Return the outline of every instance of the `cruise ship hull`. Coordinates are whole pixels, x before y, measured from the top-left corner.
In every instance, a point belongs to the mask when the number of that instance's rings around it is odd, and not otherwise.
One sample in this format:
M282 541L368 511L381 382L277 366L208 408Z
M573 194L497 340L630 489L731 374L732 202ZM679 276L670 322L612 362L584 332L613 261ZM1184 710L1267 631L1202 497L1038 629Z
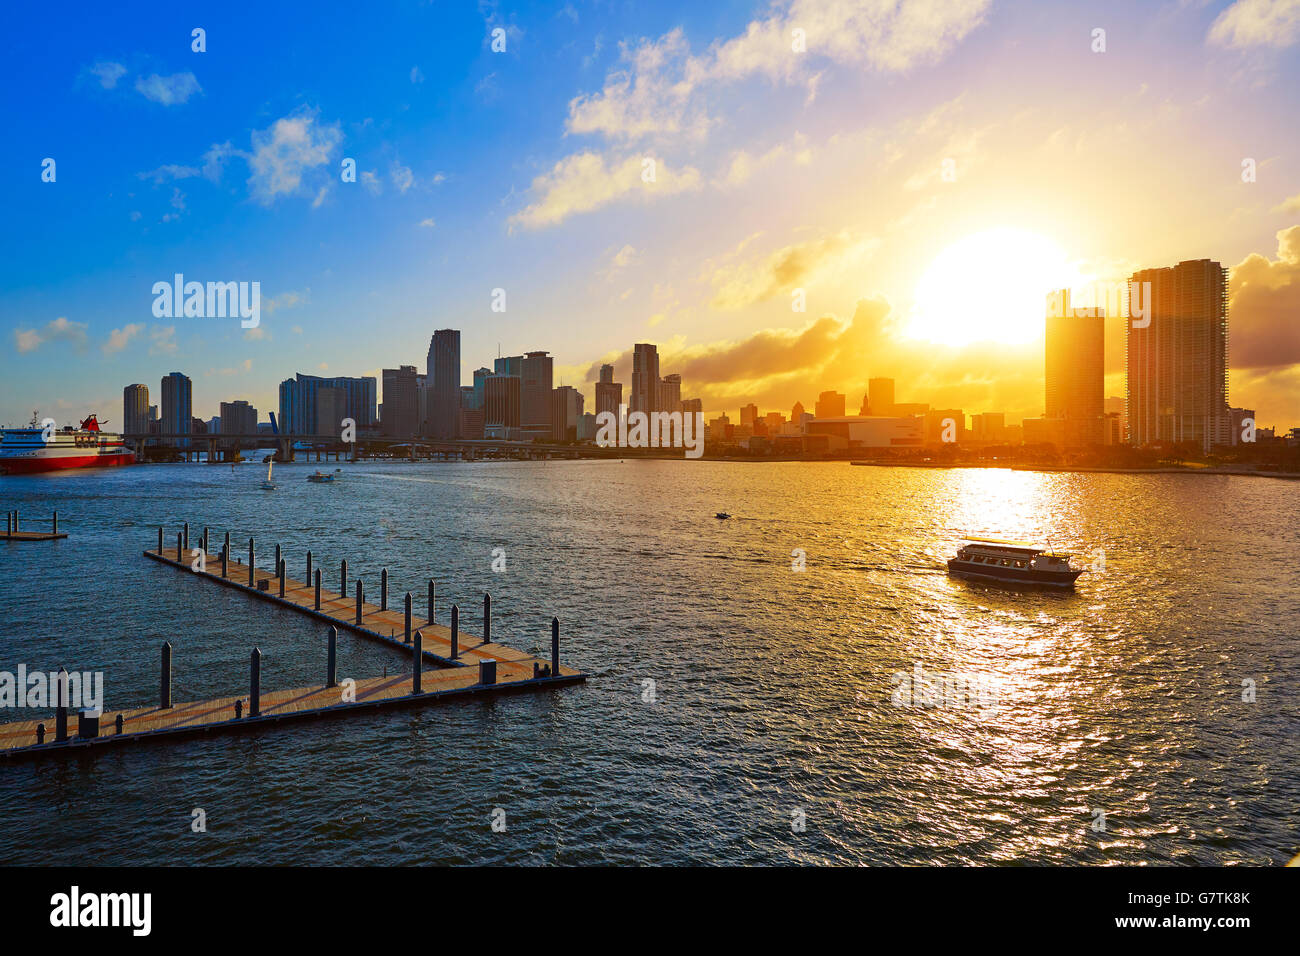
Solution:
M29 456L0 457L0 472L13 475L40 473L61 470L85 468L115 467L133 464L135 460L134 452L127 452L105 454L53 455L49 456L34 454Z

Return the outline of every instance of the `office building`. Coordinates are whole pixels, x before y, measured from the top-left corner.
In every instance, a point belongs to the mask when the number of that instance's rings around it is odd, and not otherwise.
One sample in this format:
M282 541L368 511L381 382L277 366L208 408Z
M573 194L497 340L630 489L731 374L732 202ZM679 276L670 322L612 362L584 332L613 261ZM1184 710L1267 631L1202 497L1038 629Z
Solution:
M429 435L434 438L447 439L456 439L459 425L461 374L460 349L460 331L452 329L436 330L431 340L427 358L426 383L431 392L427 400L429 411Z
M622 384L613 380L614 368L609 363L601 366L598 380L595 387L595 398L596 414L609 412L617 416L622 402Z
M660 380L658 405L657 410L670 413L681 411L681 376L677 374L664 375Z
M815 404L814 416L818 419L845 418L846 398L843 394L833 391L826 391L820 394Z
M418 374L415 366L404 365L396 369L382 369L383 397L382 434L392 437L411 437L417 434L420 419L419 414Z
M584 412L584 395L572 386L561 386L552 390L552 438L558 441L572 441L577 439L577 425Z
M493 375L485 377L484 438L517 441L521 437L520 417L521 393L521 377L513 375Z
M634 344L633 367L630 401L630 411L640 411L648 413L660 410L658 406L659 390L659 358L656 345L647 343Z
M878 377L868 379L868 404L871 416L894 416L895 384L893 378Z
M161 402L162 412L160 429L163 434L178 435L188 435L192 433L192 383L188 377L179 372L172 372L161 380ZM168 440L177 447L184 448L189 446L188 437Z
M377 380L373 377L343 377L325 378L298 373L295 379L288 379L281 383L279 391L279 421L281 430L286 433L309 436L339 436L342 432L344 419L352 419L359 432L376 424ZM319 395L324 390L332 394Z
M122 433L127 434L147 434L149 421L149 396L147 386L142 384L133 384L125 387L123 391L123 408Z
M1064 289L1049 295L1045 323L1045 418L1064 420L1062 431L1065 449L1105 443L1104 376L1104 309L1090 307L1076 310L1070 304L1070 290Z

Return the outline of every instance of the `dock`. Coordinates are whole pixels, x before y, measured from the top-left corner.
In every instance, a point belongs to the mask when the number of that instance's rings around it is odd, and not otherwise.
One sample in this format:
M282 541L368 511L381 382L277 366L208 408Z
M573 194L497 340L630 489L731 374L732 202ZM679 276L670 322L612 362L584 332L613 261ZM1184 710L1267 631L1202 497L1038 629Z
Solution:
M449 626L435 623L435 585L429 580L426 606L419 622L414 619L412 594L406 593L400 613L388 608L388 573L382 572L378 605L365 602L363 582L354 580L354 595L349 598L346 560L340 564L338 593L323 590L322 571L307 553L311 585L287 577L285 557L276 548L276 575L255 566L254 541L249 542L249 561L241 562L231 558L229 534L220 552L208 552L208 529L204 529L197 548L189 549L189 528L177 534L175 548L163 548L163 529L159 529L158 546L143 555L201 581L219 584L330 624L328 650L321 686L264 692L261 688L261 649L254 648L249 657L249 694L174 705L172 698L172 644L162 645L158 706L94 712L69 708L66 675L50 681L50 695L60 703L51 717L0 724L0 760L28 758L185 736L241 732L287 721L334 717L353 713L426 704L450 699L547 689L584 682L587 674L559 663L559 620L552 617L549 661L491 640L491 597L484 594L482 635L460 631L459 606L451 606ZM411 663L404 674L340 680L337 673L337 642L340 631L351 632L404 653Z
M58 511L53 512L50 531L20 531L20 518L19 513L16 509L7 512L6 529L4 535L4 541L44 541L68 538L67 532L60 532L58 526Z

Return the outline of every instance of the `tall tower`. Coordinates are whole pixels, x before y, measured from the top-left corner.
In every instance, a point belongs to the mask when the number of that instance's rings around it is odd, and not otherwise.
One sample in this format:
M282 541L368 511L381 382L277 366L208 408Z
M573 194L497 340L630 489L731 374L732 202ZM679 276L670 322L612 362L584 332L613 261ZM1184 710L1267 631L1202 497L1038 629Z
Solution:
M600 370L599 379L595 386L596 408L597 415L607 411L617 416L622 399L622 384L613 380L614 368L609 364L603 364Z
M1045 418L1064 420L1062 434L1065 447L1076 447L1104 443L1104 308L1073 309L1070 304L1070 291L1066 289L1049 296L1045 328Z
M639 343L634 346L633 367L630 401L630 411L639 411L650 413L659 410L659 358L655 344Z
M1130 277L1141 299L1129 302L1127 345L1128 424L1131 444L1140 446L1159 441L1196 443L1207 452L1214 443L1229 443L1230 418L1227 388L1228 274L1218 261L1204 259L1184 261L1172 267L1141 270ZM1150 283L1150 295L1143 294L1143 283ZM1141 319L1132 318L1138 310L1144 313Z
M877 377L868 379L868 402L870 416L892 416L895 402L895 384L892 378Z
M458 435L461 387L460 350L460 331L452 329L435 330L431 342L427 359L426 387L430 388L430 436L439 439L455 439Z
M534 437L550 438L552 434L552 416L553 358L545 351L532 351L525 354L521 363L520 425L524 440Z
M149 419L149 395L147 386L143 384L133 384L125 387L123 391L123 407L122 432L129 434L147 434Z
M165 434L190 434L192 430L192 384L190 378L179 372L173 372L161 379L161 431ZM179 448L189 447L189 438L173 439Z

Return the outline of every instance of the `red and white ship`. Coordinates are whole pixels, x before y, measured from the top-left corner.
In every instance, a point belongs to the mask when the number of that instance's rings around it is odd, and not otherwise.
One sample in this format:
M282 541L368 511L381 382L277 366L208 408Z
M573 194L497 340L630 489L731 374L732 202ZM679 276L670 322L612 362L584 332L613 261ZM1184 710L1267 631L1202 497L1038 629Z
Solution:
M91 414L75 429L70 426L57 430L41 425L35 418L27 428L0 428L0 472L11 474L25 474L65 469L127 465L135 463L135 453L124 441L122 435L101 431L96 414Z

